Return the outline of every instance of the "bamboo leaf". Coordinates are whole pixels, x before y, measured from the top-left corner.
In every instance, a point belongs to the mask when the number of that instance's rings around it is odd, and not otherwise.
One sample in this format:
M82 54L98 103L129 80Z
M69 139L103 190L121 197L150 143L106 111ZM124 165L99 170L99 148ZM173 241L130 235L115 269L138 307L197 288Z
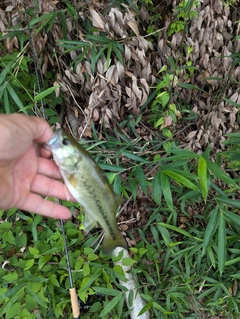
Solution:
M215 198L217 202L221 202L233 207L235 207L239 209L240 209L240 202L236 200L231 199L227 197L221 196L222 197L217 197Z
M23 104L14 90L10 84L11 83L8 83L7 88L8 91L11 97L14 101L18 107L20 109L24 107Z
M218 267L220 275L221 277L224 270L225 263L226 257L226 224L223 213L221 211L218 216L218 225L219 223L218 232L218 247L217 251L218 261Z
M119 62L123 65L124 65L124 64L121 53L120 52L118 48L122 49L120 48L122 47L118 42L118 45L115 45L115 42L113 45L113 49L117 57ZM122 50L123 52L123 47Z
M193 183L183 176L173 171L169 170L164 170L163 172L167 175L174 179L176 181L193 190L197 190L197 191L199 190L197 186L193 184Z
M142 315L143 314L148 311L148 310L152 308L153 302L150 302L146 304L139 313L138 316Z
M160 174L161 173L157 172L154 177L152 183L152 199L157 203L155 204L160 205L162 196L162 189L160 179Z
M94 286L95 287L91 287L98 293L104 295L115 296L119 295L119 290L118 290L111 288L100 287Z
M147 163L148 163L148 161L141 157L131 153L127 151L124 150L120 153L122 153L122 155L126 156L126 157L138 162Z
M204 236L203 247L202 256L204 255L211 239L212 239L215 233L217 224L218 222L218 218L219 210L217 206L216 208L211 211L210 215L210 219L206 228Z
M113 46L112 41L108 46L106 61L106 68L108 69L111 63L111 55Z
M180 228L175 226L160 222L159 221L158 225L172 230L181 234L187 237L192 238L194 237L189 233L183 229ZM198 238L195 239L199 240Z
M39 101L53 92L58 88L61 86L54 86L52 87L51 87L45 90L38 94L34 97L34 101L37 101L35 102Z
M7 75L10 71L10 70L15 62L14 60L10 62L9 63L3 70L0 74L0 85L6 81L6 77Z
M79 291L79 295L80 294L86 291L92 284L100 275L102 273L102 269L100 269L96 271L91 278L88 279L84 284Z
M4 90L4 106L5 112L6 114L10 114L11 112L9 101L8 94L7 90Z
M120 176L118 173L115 177L113 187L115 193L120 194L121 194L121 181Z
M160 175L161 184L163 192L164 197L168 206L172 211L173 209L173 203L172 194L171 192L169 180L167 175L163 172L161 172Z
M139 164L136 168L136 177L139 183L144 194L147 195L147 183L145 175L143 170L141 166Z
M223 213L225 217L226 217L230 224L231 222L232 224L233 225L240 225L240 216L237 214L235 214L229 211L225 210L224 209Z
M124 296L120 291L119 294L114 297L110 302L108 302L100 314L100 317L103 317L107 315L118 303L123 296L124 298Z
M201 156L198 161L198 175L200 179L200 186L205 203L206 203L206 201L208 193L208 187L207 170L207 163L205 159Z
M172 162L180 160L188 160L198 158L201 156L191 151L185 150L184 151L180 150L182 151L178 151L172 152L175 154L169 157L161 158L162 161L172 161Z
M234 186L238 188L238 187L237 183L233 180L224 172L221 169L218 165L209 160L207 160L207 165L210 171L218 178L229 185L230 185Z

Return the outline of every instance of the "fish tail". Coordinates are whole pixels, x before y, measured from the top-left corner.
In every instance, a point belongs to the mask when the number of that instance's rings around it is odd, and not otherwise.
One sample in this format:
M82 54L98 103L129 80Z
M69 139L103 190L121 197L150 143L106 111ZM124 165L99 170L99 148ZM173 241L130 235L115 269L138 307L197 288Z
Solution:
M104 255L110 255L115 248L117 247L121 247L125 249L128 249L127 243L126 243L119 230L119 233L117 237L113 239L111 236L105 236L104 240L103 241L102 247L102 251Z

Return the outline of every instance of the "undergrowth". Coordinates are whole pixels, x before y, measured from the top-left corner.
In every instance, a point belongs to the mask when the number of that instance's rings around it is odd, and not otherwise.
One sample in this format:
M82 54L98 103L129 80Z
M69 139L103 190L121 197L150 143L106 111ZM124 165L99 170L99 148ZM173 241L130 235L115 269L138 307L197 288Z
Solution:
M174 59L170 57L171 71L164 68L158 72L163 74L138 116L128 115L110 132L103 128L100 135L97 126L92 123L92 137L81 142L104 170L115 191L125 197L127 203L120 212L118 220L130 247L131 259L125 260L126 265L132 265L132 272L139 278L139 291L146 304L142 311L150 310L152 318L203 318L207 316L223 315L227 318L238 318L240 314L239 303L240 222L239 207L238 149L239 135L231 135L225 153L214 154L208 146L202 154L183 149L175 138L175 125L191 123L192 117L184 119L179 115L192 111L187 103L171 104L171 89L177 70ZM13 209L0 212L0 284L0 318L72 318L68 292L70 286L59 221ZM112 258L103 256L101 252L101 230L97 228L86 236L82 229L82 209L77 203L62 201L73 213L73 218L65 223L73 279L81 301L81 318L129 318L129 312L124 302L124 288L118 280L124 280L124 274L120 266L114 266ZM45 112L51 125L59 121L61 105L66 97L63 93L57 93L58 87L53 80L57 70L48 71L42 80L42 92L38 92L36 76L32 73L33 61L26 52L24 33L13 31L9 36L21 38L22 47L10 53L0 55L0 113L22 112L29 115L42 115L39 101L43 99ZM103 35L94 35L95 30L90 21L86 21L87 42L63 40L58 46L64 47L63 55L68 54L73 50L81 50L82 54L71 61L71 68L91 51L89 59L93 72L99 57L105 53L108 68L113 55L122 63L122 44ZM63 17L63 35L67 33L66 21L68 16L77 24L76 9L67 1L63 1L64 10L38 17L30 16L30 25L37 27L36 34L44 28L50 29L56 18ZM183 16L192 19L191 5L198 5L197 1L181 1L178 18L184 28ZM182 67L191 75L194 71L190 63ZM172 24L169 33L179 32L179 26ZM129 294L129 304L132 305L133 294ZM144 124L146 135L140 133ZM188 90L197 89L189 84ZM8 37L2 34L2 42ZM171 124L165 122L171 116Z

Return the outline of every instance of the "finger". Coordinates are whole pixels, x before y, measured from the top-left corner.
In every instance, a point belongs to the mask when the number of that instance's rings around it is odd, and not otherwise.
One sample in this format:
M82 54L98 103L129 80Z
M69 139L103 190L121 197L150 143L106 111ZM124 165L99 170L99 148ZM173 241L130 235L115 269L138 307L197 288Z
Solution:
M31 193L29 193L28 197L24 201L22 205L19 205L19 208L27 211L42 215L44 216L53 218L58 219L69 219L71 216L70 210L65 207L56 203L49 201L35 194Z
M46 196L54 197L57 198L70 201L76 201L69 192L64 183L61 182L43 175L36 175L32 184L31 189L32 192L35 193Z
M40 158L42 157L38 158L38 173L56 179L62 179L62 176L59 170L57 165L54 162L54 161L44 158Z
M39 149L40 156L44 157L45 158L51 158L52 157L52 153L43 146L42 145Z
M40 118L32 116L29 116L27 120L26 121L26 125L30 130L32 134L33 140L35 140L39 142L40 143L44 143L51 139L51 138L53 135L53 133L48 123L44 120Z

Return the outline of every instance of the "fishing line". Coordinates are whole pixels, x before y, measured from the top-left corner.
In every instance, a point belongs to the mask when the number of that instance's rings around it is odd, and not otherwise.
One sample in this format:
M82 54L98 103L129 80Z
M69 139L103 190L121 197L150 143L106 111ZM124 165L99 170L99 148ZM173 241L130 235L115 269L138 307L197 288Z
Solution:
M70 285L70 290L69 288L71 302L73 318L76 319L80 319L80 312L77 293L75 288L73 284L72 273L71 269L69 256L67 244L65 231L64 227L64 223L62 219L60 219L61 226L65 252L66 259ZM27 12L27 5L26 0L24 2L24 10L28 28L30 48L32 52L32 56L34 64L34 68L37 82L38 89L38 93L42 93L42 89L39 75L38 66L35 49L33 40L32 33L29 21L29 16ZM42 116L46 121L46 116L43 101L43 99L40 99L41 105L41 110ZM60 204L60 200L58 198L57 200L58 204Z
M34 65L35 74L37 82L38 89L38 93L41 93L41 83L38 70L38 64L37 62L35 49L33 39L32 33L29 20L29 16L27 11L27 7L26 0L24 2L24 7L25 15L27 23L28 30L29 34L29 38L30 48L32 52L32 57ZM46 121L45 109L44 108L43 100L41 99L40 99L41 107L41 112L43 116L43 117Z

